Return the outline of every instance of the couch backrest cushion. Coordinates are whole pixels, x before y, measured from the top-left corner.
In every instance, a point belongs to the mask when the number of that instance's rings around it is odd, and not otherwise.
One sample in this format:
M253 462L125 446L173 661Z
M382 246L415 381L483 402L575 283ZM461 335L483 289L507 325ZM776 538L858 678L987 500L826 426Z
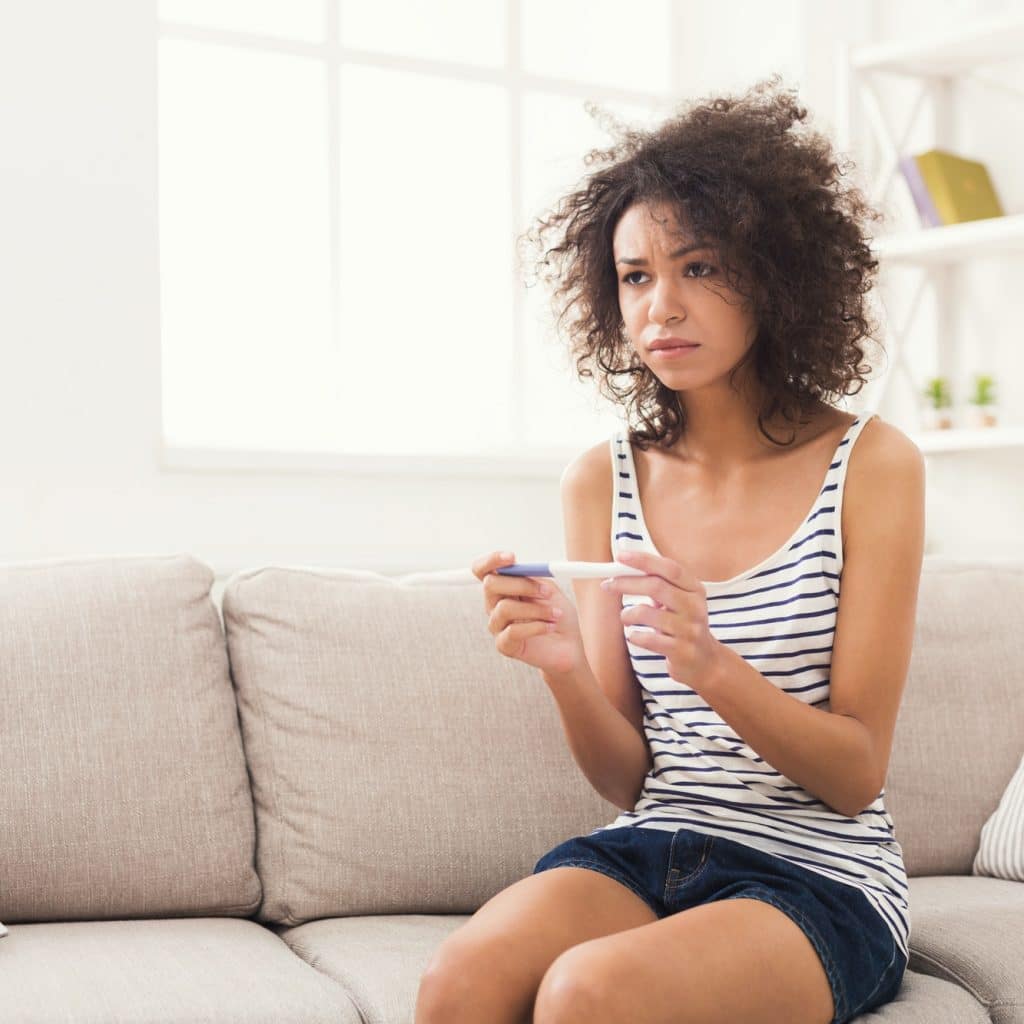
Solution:
M467 570L462 579L443 584L432 574L394 579L372 573L271 567L232 576L223 592L223 614L254 795L258 827L257 864L264 891L260 920L291 925L326 916L393 913L472 913L493 894L527 874L543 853L566 837L611 821L618 810L596 794L575 764L565 740L555 702L536 669L499 655L488 629L481 584Z
M983 824L994 811L1024 752L1024 672L1020 655L1024 590L1024 562L970 560L928 555L925 560L920 586L915 637L907 684L896 726L885 794L909 875L970 874Z
M210 593L213 571L189 555L52 560L0 565L0 683L3 700L0 725L0 918L7 923L179 915L252 915L260 901L259 879L254 870L254 815L222 630Z
M470 913L493 894L529 872L536 860L556 842L612 820L618 811L594 792L570 756L555 703L536 670L498 655L487 627L480 584L467 571L443 585L440 573L393 579L369 572L269 567L233 576L223 591L224 619L255 800L258 826L257 864L265 892L260 919L291 926L316 917L369 913ZM983 822L992 813L1021 755L1024 683L1015 650L1024 590L1024 564L969 561L927 556L922 574L914 648L886 783L886 797L910 875L969 874Z

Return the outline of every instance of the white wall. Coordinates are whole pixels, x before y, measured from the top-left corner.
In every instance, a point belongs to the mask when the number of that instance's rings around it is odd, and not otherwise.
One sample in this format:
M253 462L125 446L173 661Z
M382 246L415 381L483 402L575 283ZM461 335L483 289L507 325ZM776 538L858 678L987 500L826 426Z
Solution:
M394 572L466 566L481 552L510 547L522 558L558 557L563 547L557 478L365 478L347 474L171 472L159 468L160 380L156 130L156 0L35 0L0 7L0 326L0 425L4 472L0 488L0 561L85 555L190 552L212 565L221 577L238 568L270 563L348 566ZM769 9L751 2L747 16L722 23L705 4L685 4L679 30L688 92L743 85L773 66L797 81L824 128L832 129L835 38L845 34L863 42L871 28L869 5L837 5L826 19L819 4L794 1L771 7L771 26L756 23ZM1022 540L1011 527L1022 519L1021 454L957 457L955 472L964 485L929 508L929 550L958 554L1023 554ZM993 123L987 145L1001 146L1004 159L1017 138ZM999 302L1020 321L1019 308L1005 289L987 315L999 319ZM935 24L936 5L919 3L920 14ZM966 12L966 4L950 5L950 18ZM929 483L944 471L934 459Z

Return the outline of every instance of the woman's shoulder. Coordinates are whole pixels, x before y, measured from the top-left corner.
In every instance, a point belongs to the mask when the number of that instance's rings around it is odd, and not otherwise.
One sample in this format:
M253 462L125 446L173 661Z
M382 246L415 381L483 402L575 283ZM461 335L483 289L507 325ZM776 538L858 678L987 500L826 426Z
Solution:
M560 483L560 494L566 539L567 558L578 560L611 561L611 545L612 505L614 500L612 443L607 441L592 446L573 458L563 471Z
M866 411L856 414L843 414L848 416L850 425L859 420L865 421L861 428L856 447L859 452L859 461L863 464L894 458L899 461L914 461L922 453L912 438L895 425L885 420L877 413ZM851 455L851 469L853 457Z
M898 474L923 466L924 456L914 440L893 424L872 413L863 413L858 418L869 419L862 427L855 446L849 458L847 489L852 494L876 492L879 479L892 474Z
M926 516L926 468L923 454L913 440L897 427L876 416L865 424L848 460L841 516L844 564L861 563L866 554L869 572L889 575L901 551L923 548Z
M598 443L581 452L569 462L563 471L560 482L563 493L567 490L585 493L589 496L600 496L607 492L610 496L614 472L612 462L614 441L625 435L620 431L616 431L612 438Z

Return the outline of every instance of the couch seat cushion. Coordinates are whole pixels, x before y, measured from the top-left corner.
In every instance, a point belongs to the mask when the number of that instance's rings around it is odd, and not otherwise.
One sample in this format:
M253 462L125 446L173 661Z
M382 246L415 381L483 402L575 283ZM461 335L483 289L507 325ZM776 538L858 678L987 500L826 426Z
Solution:
M129 1024L198 1021L246 1024L360 1024L359 1015L342 989L297 956L270 930L251 920L232 918L179 918L10 925L0 951L0 1003L3 1019L24 1024Z
M859 1024L867 1024L882 1020L887 1024L993 1024L984 1008L969 992L952 982L908 969L905 973L901 988L893 1000L877 1009L853 1018Z
M444 939L469 919L469 915L382 915L323 919L293 927L277 926L278 934L298 955L344 987L367 1024L407 1024L412 1021L420 980L435 950Z
M910 879L911 933L911 969L955 982L971 992L988 1011L994 1024L1024 1024L1024 883L994 878L970 876L924 876Z
M293 928L279 926L275 929L295 952L345 988L367 1024L408 1024L412 1022L419 983L437 946L470 917L466 915L388 915L316 920ZM888 1024L992 1024L984 1009L971 994L953 982L908 970L896 999L875 1011L857 1018L858 1022L883 1018Z

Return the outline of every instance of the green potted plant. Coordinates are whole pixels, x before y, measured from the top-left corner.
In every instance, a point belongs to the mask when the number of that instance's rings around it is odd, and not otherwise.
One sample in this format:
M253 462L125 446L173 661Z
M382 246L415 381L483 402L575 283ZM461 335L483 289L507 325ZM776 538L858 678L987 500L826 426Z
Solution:
M929 379L922 393L926 401L923 416L923 425L925 429L950 429L953 425L951 410L953 404L948 379L940 376Z
M967 420L969 426L977 428L992 427L997 426L998 416L994 378L990 375L976 374L974 380L974 390L969 400Z

